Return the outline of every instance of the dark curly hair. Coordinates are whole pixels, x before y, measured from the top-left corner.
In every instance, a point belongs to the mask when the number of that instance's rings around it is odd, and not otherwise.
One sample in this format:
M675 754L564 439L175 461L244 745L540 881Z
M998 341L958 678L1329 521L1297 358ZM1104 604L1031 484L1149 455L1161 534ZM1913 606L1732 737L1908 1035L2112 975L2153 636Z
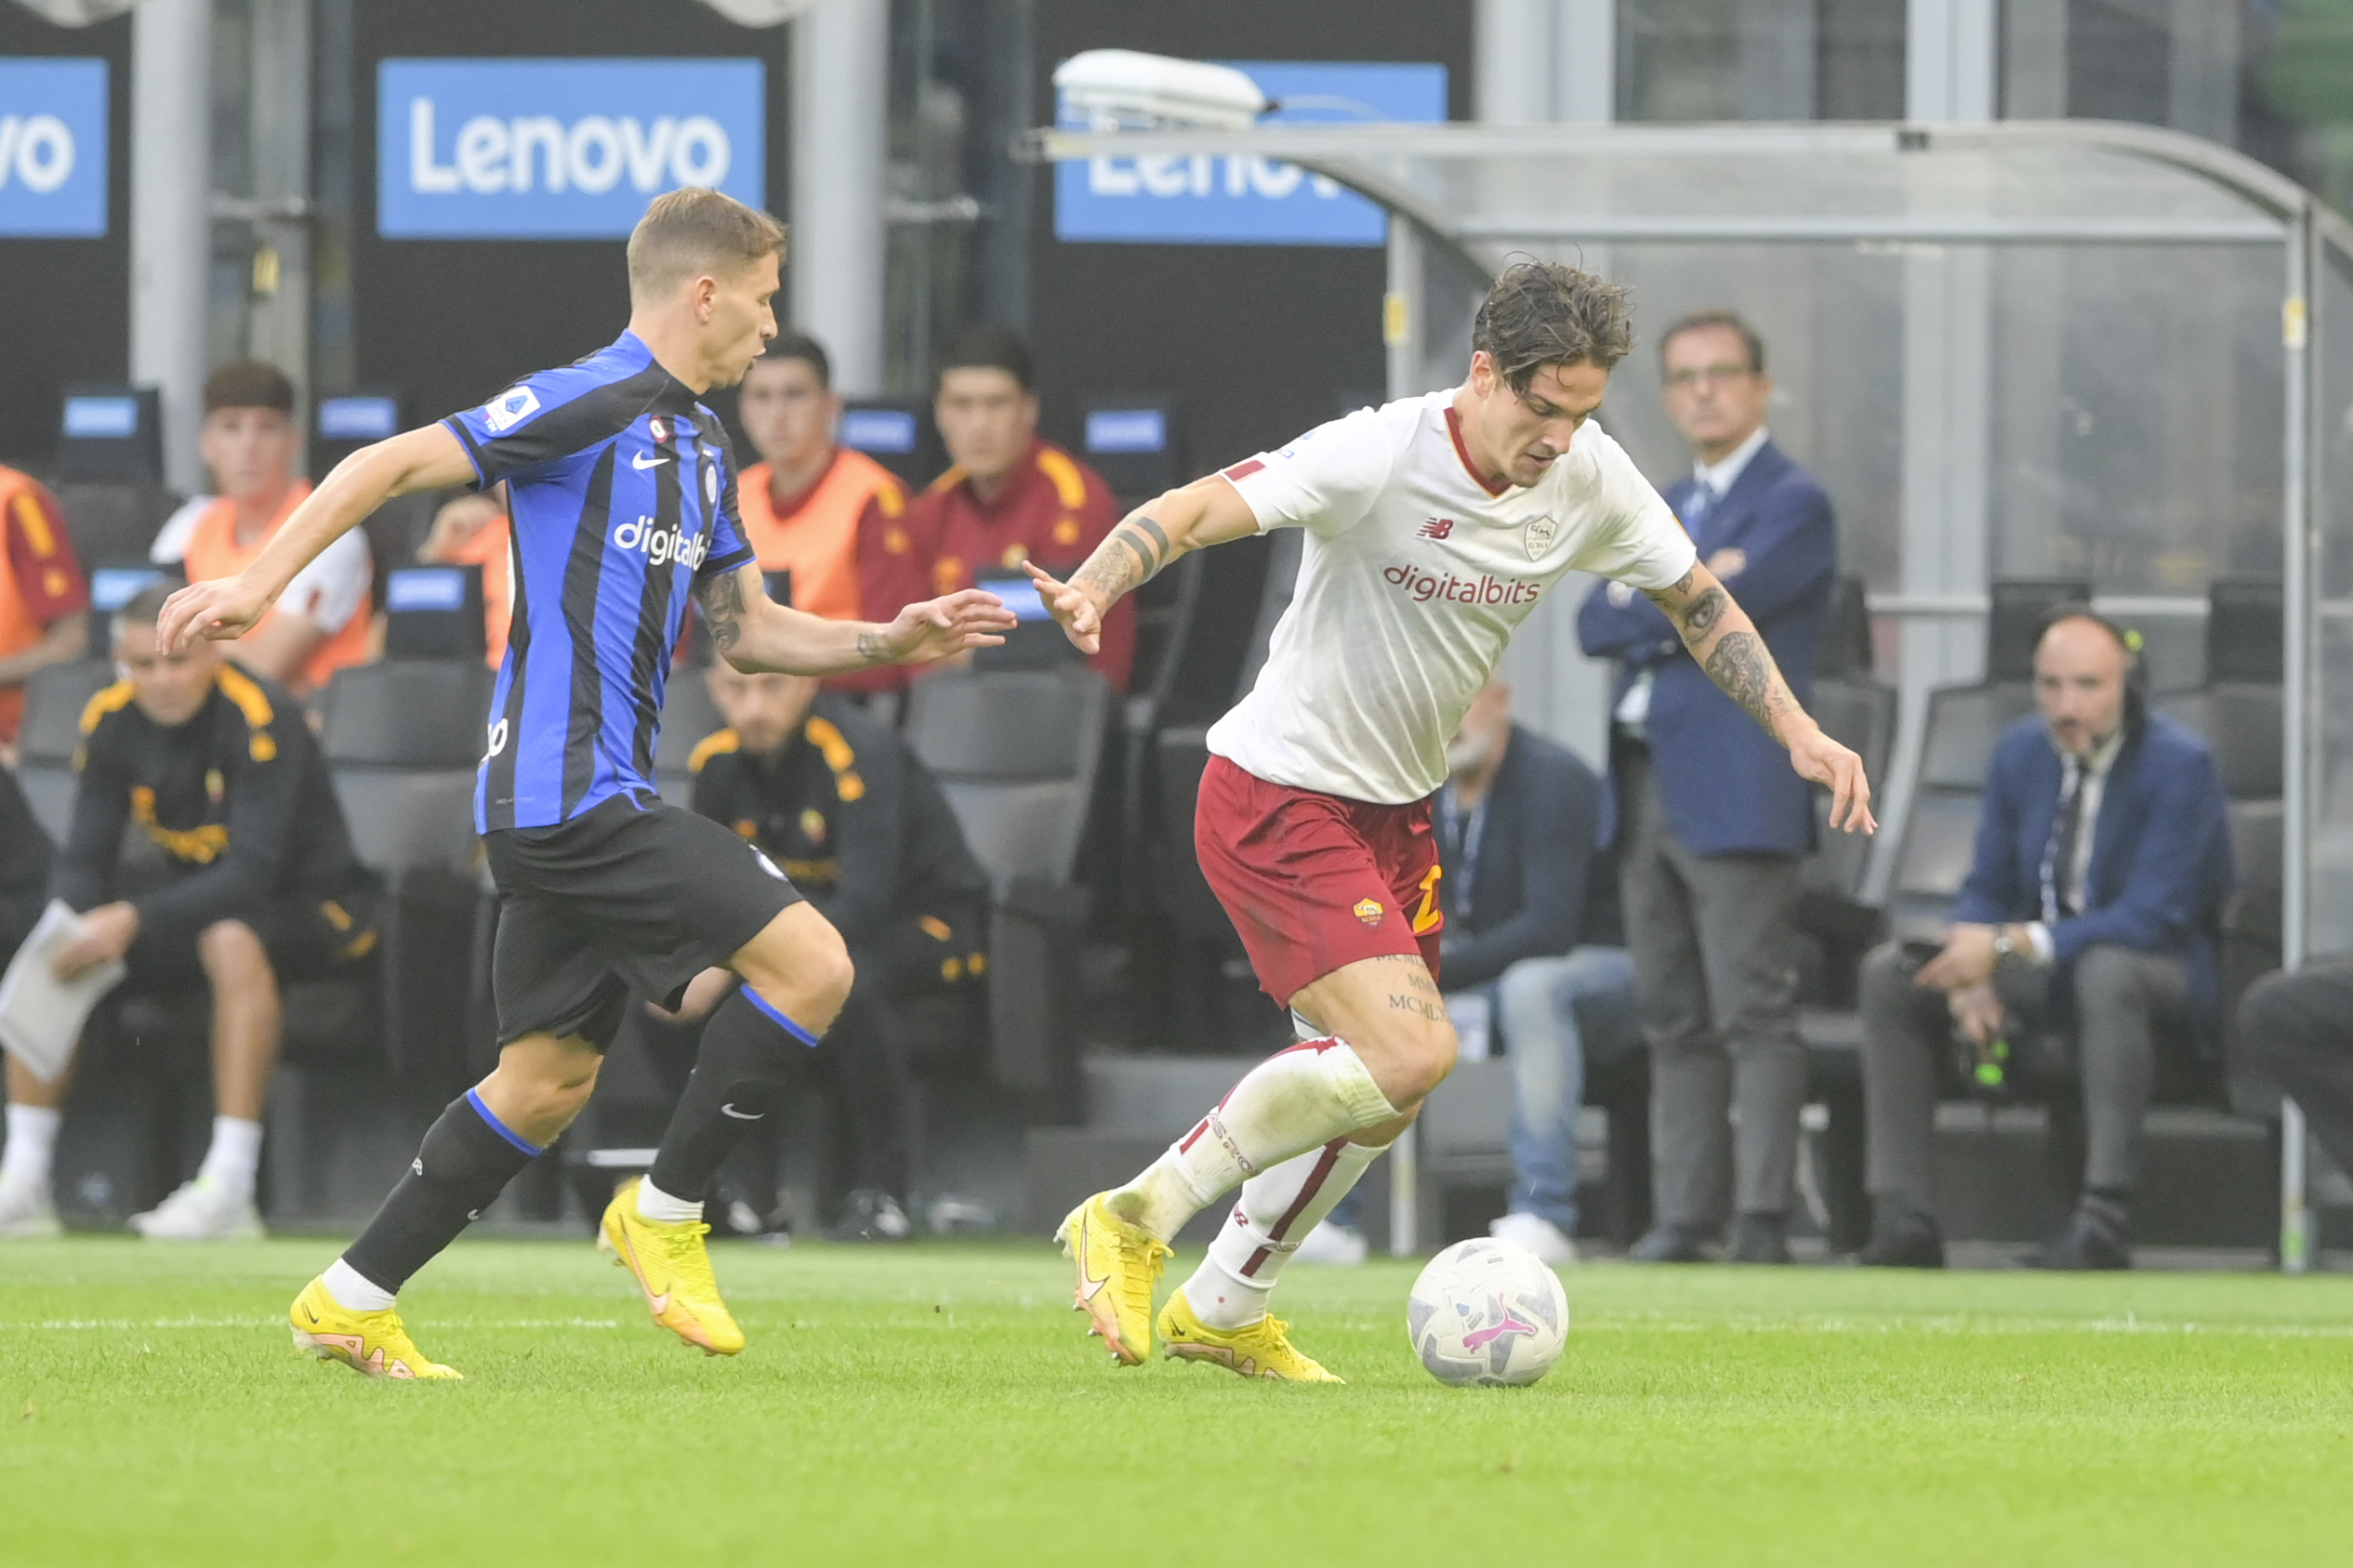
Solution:
M1591 364L1606 372L1630 352L1633 339L1629 289L1566 264L1531 260L1513 264L1498 276L1479 308L1473 328L1473 349L1487 352L1514 391L1524 393L1537 371L1546 365Z

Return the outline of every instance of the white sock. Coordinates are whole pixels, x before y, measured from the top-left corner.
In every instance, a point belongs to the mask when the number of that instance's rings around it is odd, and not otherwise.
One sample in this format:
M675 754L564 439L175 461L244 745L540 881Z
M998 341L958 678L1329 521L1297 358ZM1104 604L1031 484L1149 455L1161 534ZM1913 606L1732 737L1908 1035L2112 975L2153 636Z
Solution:
M211 1143L196 1179L250 1197L254 1190L264 1127L260 1122L228 1116L215 1116Z
M668 1223L683 1223L698 1221L704 1217L704 1204L700 1201L689 1201L673 1196L657 1189L649 1178L640 1182L637 1199L638 1213L644 1219Z
M1339 1139L1286 1161L1245 1181L1236 1206L1210 1246L1204 1261L1183 1288L1196 1314L1206 1326L1237 1329L1263 1318L1276 1280L1299 1245L1356 1183L1386 1146L1368 1146Z
M1255 1067L1209 1115L1127 1187L1113 1192L1108 1204L1113 1212L1167 1241L1191 1218L1227 1191L1302 1153L1397 1116L1358 1056L1344 1041L1329 1036L1287 1048Z
M372 1311L389 1310L394 1305L395 1296L363 1276L339 1257L324 1273L323 1282L327 1293L345 1309L356 1311Z
M6 1107L6 1146L0 1153L0 1179L48 1184L56 1139L62 1113L58 1109L12 1103Z

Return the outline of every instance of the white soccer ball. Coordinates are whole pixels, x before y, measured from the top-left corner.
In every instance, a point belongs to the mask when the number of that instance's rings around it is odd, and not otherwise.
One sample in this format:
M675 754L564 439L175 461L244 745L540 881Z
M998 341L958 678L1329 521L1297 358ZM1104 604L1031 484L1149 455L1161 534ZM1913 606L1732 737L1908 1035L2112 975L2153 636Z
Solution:
M1518 1386L1535 1383L1553 1365L1565 1348L1570 1311L1559 1277L1531 1252L1484 1237L1447 1246L1427 1264L1411 1288L1408 1307L1408 1339L1426 1369L1441 1382L1455 1386Z

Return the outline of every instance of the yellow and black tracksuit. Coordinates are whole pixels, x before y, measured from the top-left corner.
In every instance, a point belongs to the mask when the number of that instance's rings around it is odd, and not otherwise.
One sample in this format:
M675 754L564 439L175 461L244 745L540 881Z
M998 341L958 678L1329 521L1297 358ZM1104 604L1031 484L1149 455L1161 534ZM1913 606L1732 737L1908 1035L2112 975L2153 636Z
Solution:
M281 981L316 978L365 956L376 946L378 884L355 856L324 760L300 711L281 689L225 664L202 708L184 725L160 725L139 707L127 680L100 691L84 711L73 821L53 875L52 891L78 911L124 897L139 910L140 927L127 956L132 987L163 994L204 983L195 943L204 929L224 919L241 920L261 936ZM125 835L135 827L131 853L125 853Z

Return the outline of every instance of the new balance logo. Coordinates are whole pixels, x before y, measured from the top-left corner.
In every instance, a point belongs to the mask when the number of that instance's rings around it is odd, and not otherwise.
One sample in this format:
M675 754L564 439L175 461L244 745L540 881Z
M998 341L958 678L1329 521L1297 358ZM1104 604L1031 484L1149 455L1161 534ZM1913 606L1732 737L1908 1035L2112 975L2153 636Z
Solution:
M1433 517L1427 520L1417 531L1417 536L1434 540L1445 540L1448 538L1455 524L1455 520Z
M616 526L611 535L611 543L623 550L643 552L656 567L676 561L698 570L708 552L708 539L699 534L689 537L677 526L668 530L656 528L653 518L641 517Z

